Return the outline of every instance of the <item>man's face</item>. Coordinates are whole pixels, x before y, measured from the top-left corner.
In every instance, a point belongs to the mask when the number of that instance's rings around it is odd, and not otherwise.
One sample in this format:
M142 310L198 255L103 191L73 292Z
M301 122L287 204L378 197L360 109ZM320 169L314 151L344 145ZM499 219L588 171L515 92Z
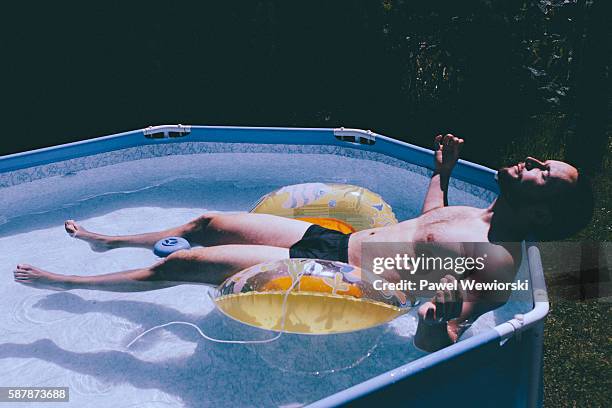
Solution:
M572 166L564 162L553 160L541 161L532 157L528 157L523 161L508 167L501 168L498 172L498 181L501 193L504 196L511 202L518 205L523 205L539 201L547 198L558 193L563 189L571 186L577 181L578 175L578 171Z

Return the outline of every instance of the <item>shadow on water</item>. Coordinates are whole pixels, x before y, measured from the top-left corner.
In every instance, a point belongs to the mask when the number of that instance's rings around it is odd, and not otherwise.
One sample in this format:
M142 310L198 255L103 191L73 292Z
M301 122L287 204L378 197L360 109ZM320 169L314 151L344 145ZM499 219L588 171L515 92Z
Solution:
M358 332L327 336L284 335L273 343L256 345L220 344L201 339L193 329L181 326L173 326L165 328L182 340L198 342L195 351L187 357L163 359L157 362L143 361L133 354L144 353L161 340L160 333L152 333L133 345L131 350L76 353L61 348L47 338L30 344L0 344L0 358L36 358L58 365L68 370L92 376L106 383L118 385L126 383L141 389L156 389L179 398L189 407L208 405L243 405L266 406L310 402L357 383L424 354L415 350L406 338L390 335L388 326L383 326ZM204 316L184 314L172 308L145 302L120 300L104 301L88 301L66 291L44 297L34 307L46 310L59 310L77 314L102 313L120 317L146 328L170 321L180 320L195 323L207 334L224 339L262 339L270 337L271 332L251 328L227 318L215 309ZM134 333L125 340L126 344L138 334Z

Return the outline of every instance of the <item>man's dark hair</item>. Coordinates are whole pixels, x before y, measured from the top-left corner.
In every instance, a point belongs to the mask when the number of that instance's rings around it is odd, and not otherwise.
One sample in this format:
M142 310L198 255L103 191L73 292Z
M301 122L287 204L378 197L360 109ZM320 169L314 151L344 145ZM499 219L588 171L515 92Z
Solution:
M586 176L579 174L576 183L551 197L547 198L545 202L552 215L552 219L550 224L544 227L539 228L536 232L538 239L546 241L561 240L569 237L575 234L584 228L590 221L593 215L594 207L594 196L590 181Z

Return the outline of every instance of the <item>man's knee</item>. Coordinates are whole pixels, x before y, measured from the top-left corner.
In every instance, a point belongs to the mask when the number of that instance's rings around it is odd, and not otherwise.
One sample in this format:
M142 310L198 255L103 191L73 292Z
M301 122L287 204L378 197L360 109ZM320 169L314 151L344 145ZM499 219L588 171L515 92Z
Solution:
M185 270L189 264L193 262L193 258L190 253L190 250L180 250L171 254L151 268L152 274L150 280L167 280L171 281L176 280L181 270Z
M206 229L210 223L214 219L214 215L210 214L203 214L186 224L186 228L183 235L189 239L190 235L193 238L200 238L200 236Z
M161 263L161 269L178 269L183 268L195 262L195 258L193 250L187 249L183 249L175 252L166 257Z
M192 222L196 225L207 225L215 216L215 214L207 213L206 213L199 216L195 219Z

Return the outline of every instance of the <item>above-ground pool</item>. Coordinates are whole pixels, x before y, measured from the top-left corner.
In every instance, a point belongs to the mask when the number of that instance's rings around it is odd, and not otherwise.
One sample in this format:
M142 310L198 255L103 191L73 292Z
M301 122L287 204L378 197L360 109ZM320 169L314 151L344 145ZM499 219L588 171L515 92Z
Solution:
M304 129L161 126L0 158L0 265L3 269L0 291L0 386L69 386L70 406L157 407L244 406L331 406L350 402L367 405L389 399L422 406L461 401L469 405L525 406L541 404L541 355L543 319L548 309L537 247L527 243L518 279L530 279L530 299L514 297L505 305L480 317L455 345L431 354L415 349L412 340L416 327L416 309L382 326L355 332L320 336L288 334L269 344L218 344L203 339L190 327L172 326L151 333L129 348L125 346L146 328L177 320L193 322L209 335L224 339L266 339L272 334L231 320L215 309L207 286L187 284L148 292L110 292L80 289L68 291L34 288L13 282L12 270L17 263L28 263L57 273L91 275L149 266L159 259L148 249L124 248L101 253L92 251L86 243L69 237L62 226L65 219L75 219L90 230L112 235L148 232L182 224L207 211L247 211L264 194L286 185L310 182L329 182L359 185L378 193L392 206L399 221L418 216L430 177L431 152L369 132L347 129ZM495 199L496 187L492 170L461 161L452 176L449 203L485 207Z

